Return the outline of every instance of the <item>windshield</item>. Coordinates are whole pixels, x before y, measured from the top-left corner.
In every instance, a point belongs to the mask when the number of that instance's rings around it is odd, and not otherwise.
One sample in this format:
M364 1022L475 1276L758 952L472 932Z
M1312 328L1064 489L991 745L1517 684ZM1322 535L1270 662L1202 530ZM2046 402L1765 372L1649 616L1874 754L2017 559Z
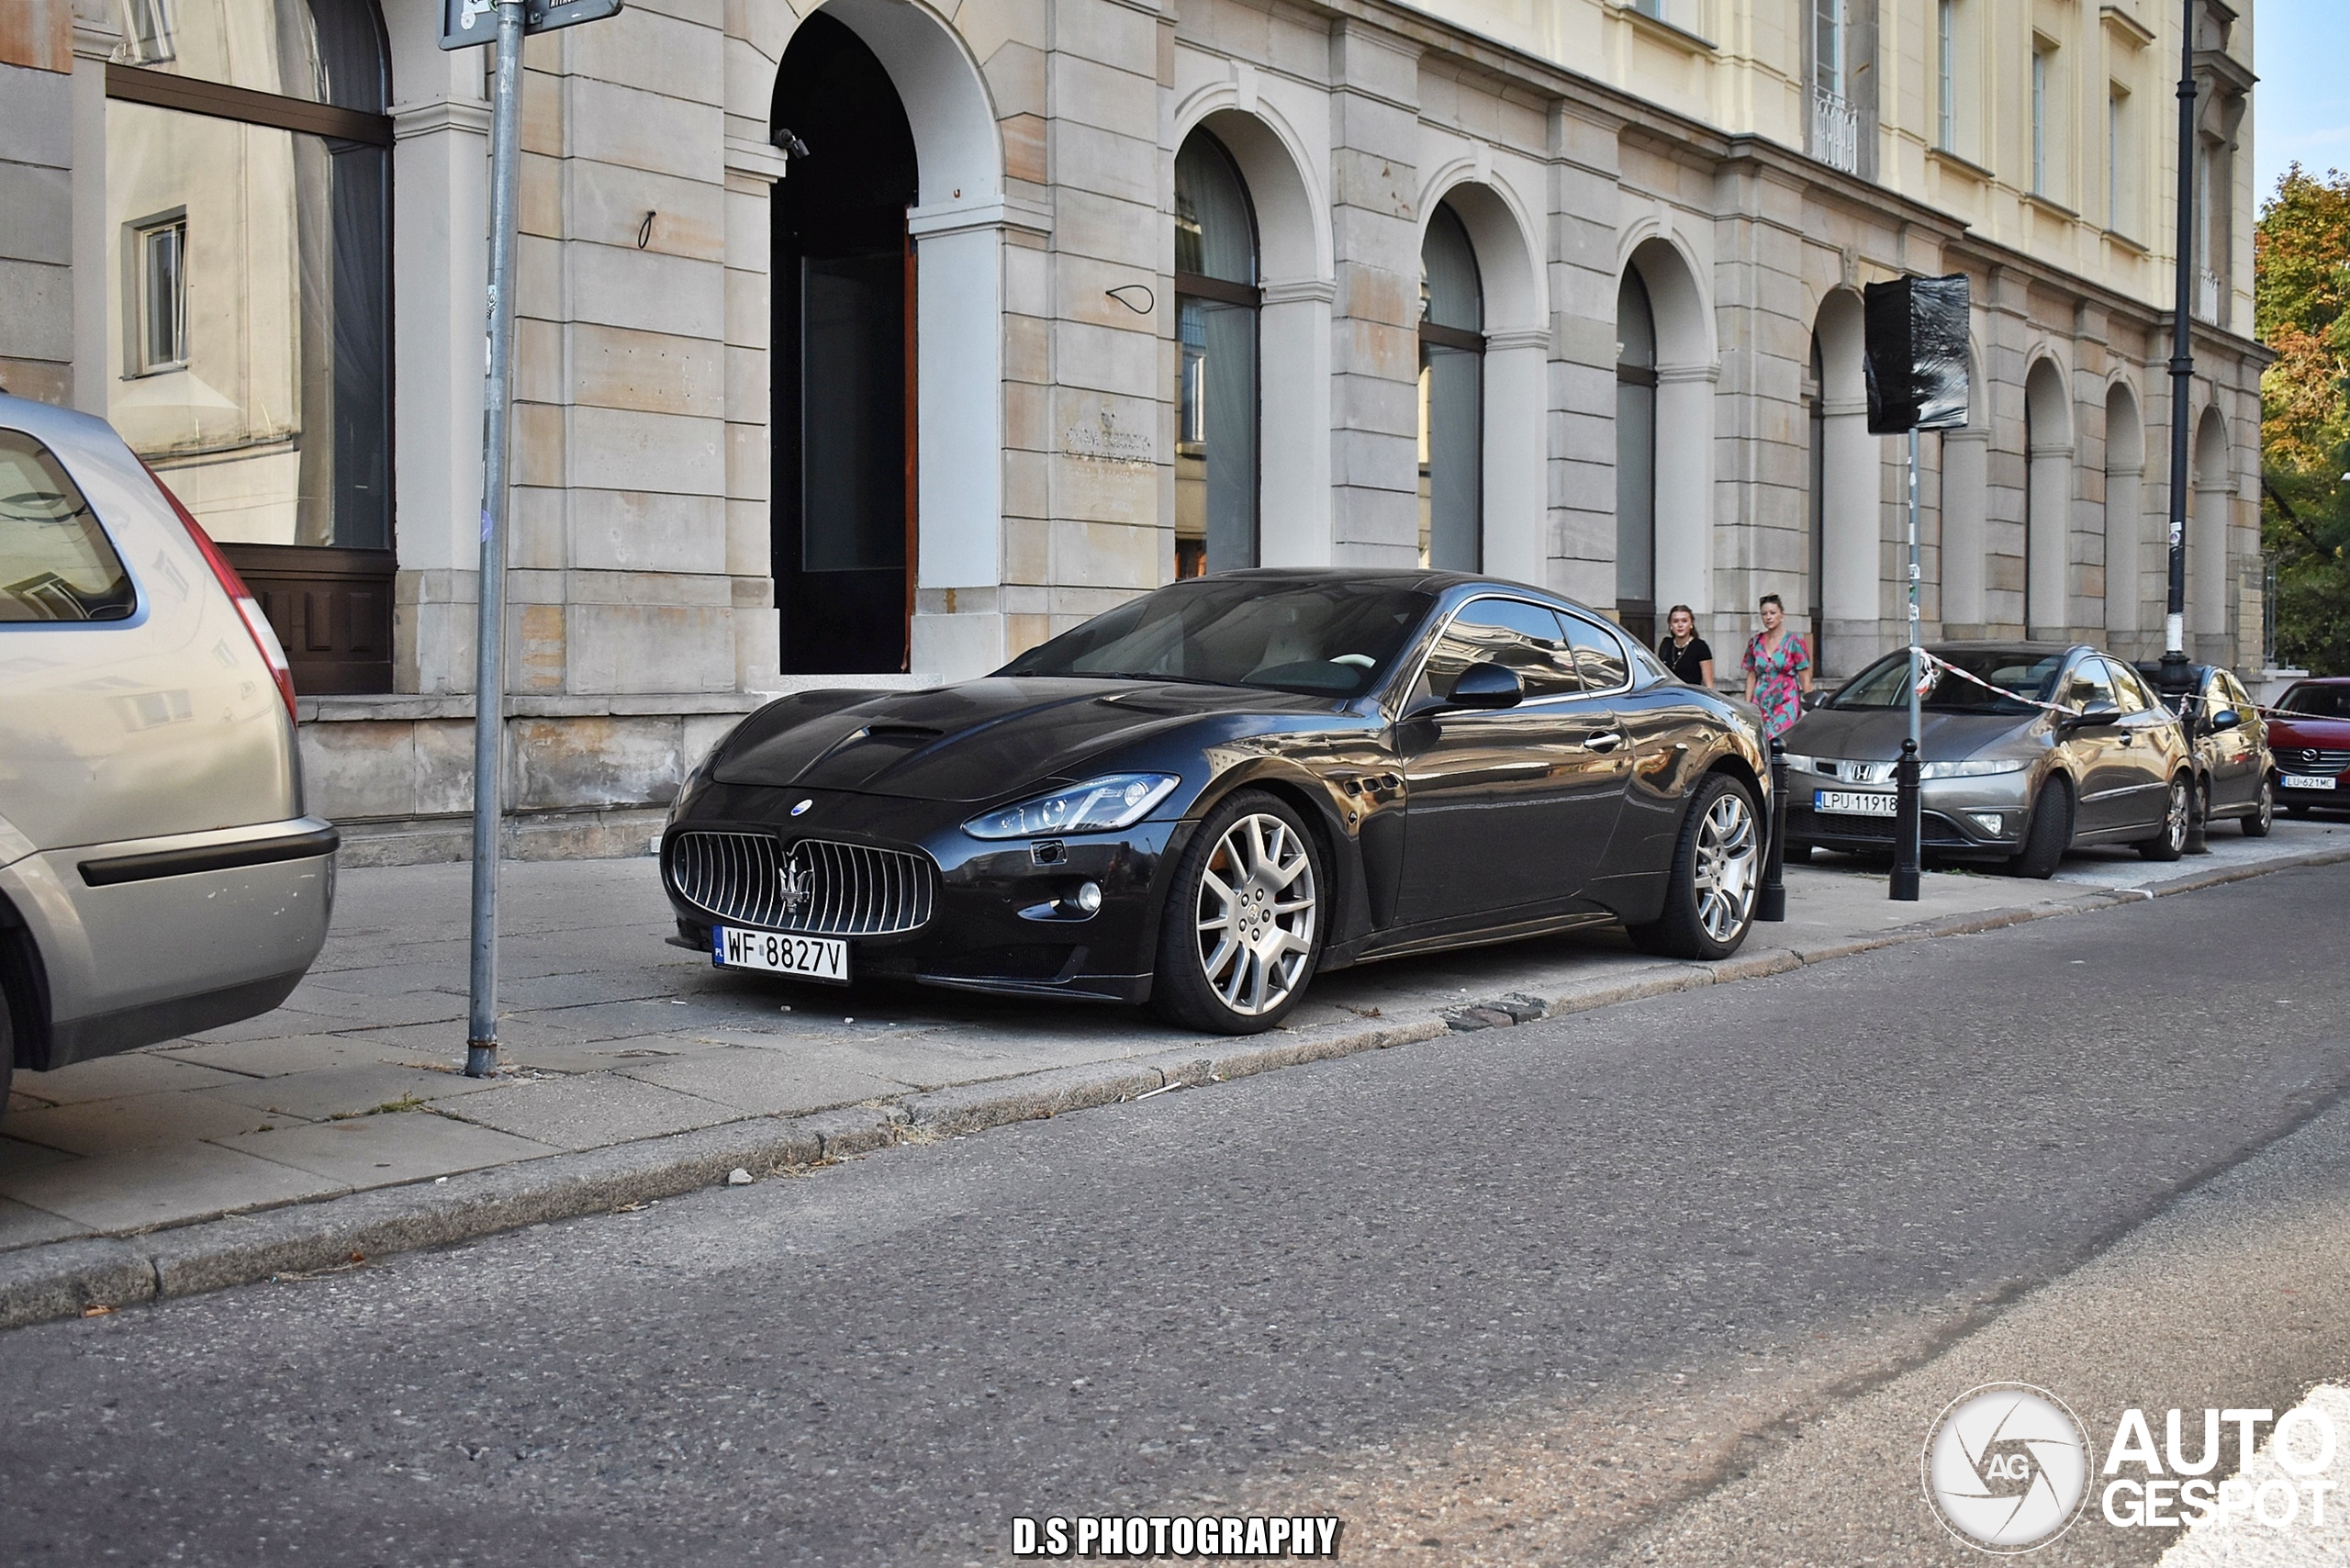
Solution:
M1288 583L1259 578L1210 577L1173 584L1096 618L1023 655L1000 672L1010 676L1099 676L1173 679L1247 686L1336 698L1356 697L1372 689L1427 612L1433 597L1417 589L1334 582Z
M2039 653L2024 650L1960 649L1936 651L1938 656L1992 686L2042 702L2051 700L2050 692L2065 658L2062 653ZM1836 693L1828 705L1840 709L1886 709L1906 707L1908 655L1906 651L1882 658ZM1930 664L1927 676L1932 682L1920 705L1928 711L2027 714L2035 710Z
M2310 686L2297 687L2287 693L2279 705L2283 712L2323 718L2350 720L2350 686Z

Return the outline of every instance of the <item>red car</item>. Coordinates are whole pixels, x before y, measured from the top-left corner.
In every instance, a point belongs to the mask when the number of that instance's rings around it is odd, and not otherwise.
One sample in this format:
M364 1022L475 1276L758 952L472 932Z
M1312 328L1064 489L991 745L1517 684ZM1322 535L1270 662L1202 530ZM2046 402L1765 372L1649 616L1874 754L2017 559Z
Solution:
M2350 806L2350 678L2329 678L2300 681L2288 689L2268 719L2267 737L2277 770L2278 801L2291 815L2305 815L2311 806Z

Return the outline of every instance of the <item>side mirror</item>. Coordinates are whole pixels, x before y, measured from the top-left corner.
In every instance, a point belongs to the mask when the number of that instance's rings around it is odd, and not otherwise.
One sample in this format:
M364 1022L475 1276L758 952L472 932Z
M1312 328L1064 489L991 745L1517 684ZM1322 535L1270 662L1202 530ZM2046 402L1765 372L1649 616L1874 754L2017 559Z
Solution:
M2233 729L2242 723L2241 714L2233 708L2221 708L2212 712L2206 721L2205 728L2214 733Z
M1524 699L1524 685L1516 672L1496 664L1483 662L1470 666L1458 678L1450 695L1442 705L1446 710L1500 710L1517 706Z
M2060 722L2062 727L2067 730L2110 725L2119 722L2121 716L2119 707L2112 701L2100 700L2087 703L2076 712L2065 716Z

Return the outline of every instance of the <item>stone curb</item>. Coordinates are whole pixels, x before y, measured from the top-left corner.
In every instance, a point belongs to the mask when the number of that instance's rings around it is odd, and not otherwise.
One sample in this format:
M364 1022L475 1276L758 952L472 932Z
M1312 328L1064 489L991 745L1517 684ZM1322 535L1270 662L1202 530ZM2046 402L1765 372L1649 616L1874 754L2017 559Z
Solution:
M787 1118L754 1117L673 1135L119 1238L81 1238L0 1252L0 1328L290 1275L330 1270L385 1254L448 1244L723 1184L736 1168L767 1176L872 1152L897 1143L927 1141L1341 1057L1771 975L1934 936L1974 934L2230 883L2270 872L2350 861L2350 847L2187 876L2129 892L2100 890L2098 902L2020 907L1937 918L1850 942L1751 952L1711 968L1681 964L1550 999L1518 994L1449 1010L1447 1014L1304 1039L1243 1037L906 1095L896 1100Z

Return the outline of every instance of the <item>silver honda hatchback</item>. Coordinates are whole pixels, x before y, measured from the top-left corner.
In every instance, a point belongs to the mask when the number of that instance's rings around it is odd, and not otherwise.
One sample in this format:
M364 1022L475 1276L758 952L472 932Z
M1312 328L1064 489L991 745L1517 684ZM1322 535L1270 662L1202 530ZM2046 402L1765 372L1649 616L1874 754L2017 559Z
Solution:
M215 544L106 423L87 416L0 394L0 1090L13 1067L42 1071L255 1015L277 1006L305 975L329 929L337 833L302 810L292 685L282 648L252 598Z

